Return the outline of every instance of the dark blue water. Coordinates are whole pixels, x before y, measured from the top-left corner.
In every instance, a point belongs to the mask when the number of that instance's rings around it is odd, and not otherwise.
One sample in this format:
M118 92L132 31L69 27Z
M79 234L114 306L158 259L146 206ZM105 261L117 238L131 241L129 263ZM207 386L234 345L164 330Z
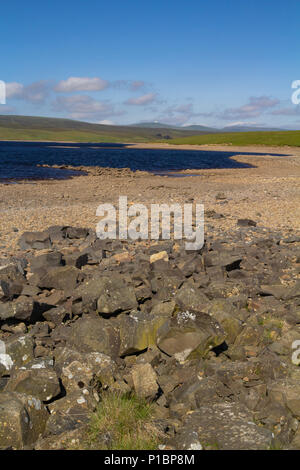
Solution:
M127 167L134 171L139 170L150 171L160 174L167 174L171 176L173 172L186 169L239 168L244 168L252 166L234 161L229 158L238 155L253 155L253 153L243 152L204 150L143 149L129 148L121 144L90 144L82 143L78 144L15 142L0 142L0 180L41 179L63 179L77 174L77 172L63 169L45 168L37 166L44 164L52 165L95 166L121 168ZM254 155L265 155L259 152Z

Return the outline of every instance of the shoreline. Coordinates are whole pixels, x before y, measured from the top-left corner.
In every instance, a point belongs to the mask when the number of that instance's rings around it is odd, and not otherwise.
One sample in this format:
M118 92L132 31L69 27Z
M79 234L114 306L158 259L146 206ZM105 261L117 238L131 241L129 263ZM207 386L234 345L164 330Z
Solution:
M248 218L257 221L258 226L294 233L300 229L300 149L292 149L287 157L283 149L279 152L278 148L271 147L262 155L251 155L251 151L256 154L261 147L248 147L249 155L239 155L237 151L246 152L245 148L229 148L238 154L231 158L244 163L250 163L253 167L224 169L183 170L179 174L186 175L193 173L189 178L161 176L145 172L132 172L126 168L121 170L98 168L96 174L82 175L62 180L24 180L18 184L0 183L0 208L1 212L0 259L19 252L16 243L19 236L25 231L40 231L54 225L62 225L95 227L99 220L96 216L97 205L108 202L116 205L119 195L127 195L129 202L140 202L147 206L152 203L183 203L194 202L203 203L207 213L214 215L205 218L207 231L220 230L225 231L235 229L238 218ZM221 146L214 146L214 150L226 151L229 147ZM159 148L170 148L169 144L159 144ZM268 156L269 153L283 154L281 156ZM134 144L144 149L146 145Z

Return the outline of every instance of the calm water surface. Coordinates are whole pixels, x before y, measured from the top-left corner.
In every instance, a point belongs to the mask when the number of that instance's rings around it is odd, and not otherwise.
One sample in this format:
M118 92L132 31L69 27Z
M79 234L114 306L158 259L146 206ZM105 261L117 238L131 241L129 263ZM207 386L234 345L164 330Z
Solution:
M108 144L82 143L78 144L39 142L0 142L0 181L11 180L16 181L22 179L64 179L79 173L75 171L49 168L43 168L36 166L43 164L53 165L94 166L121 168L127 167L134 171L139 170L149 171L159 174L170 176L179 176L176 171L188 169L225 168L243 168L252 166L229 159L235 155L253 155L253 153L243 152L204 150L142 149L124 147L120 144ZM255 155L265 155L262 153L255 153Z

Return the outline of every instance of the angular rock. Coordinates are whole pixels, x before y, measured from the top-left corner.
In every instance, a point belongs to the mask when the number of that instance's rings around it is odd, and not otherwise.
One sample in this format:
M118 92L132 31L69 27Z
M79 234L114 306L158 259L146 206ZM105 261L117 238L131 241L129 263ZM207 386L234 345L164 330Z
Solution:
M157 346L168 355L173 356L180 362L188 359L205 357L210 350L224 343L226 337L225 333L218 323L212 319L209 315L193 310L179 311L177 315L168 320L158 331Z
M153 400L157 394L159 389L157 381L157 377L154 370L150 364L136 364L132 369L131 374L134 386L134 389L137 396L150 400Z
M189 310L193 310L202 311L205 306L209 303L209 299L202 290L197 287L193 282L185 282L182 286L177 292L175 296L175 301L181 308Z
M69 311L68 313L64 306L58 306L58 307L50 309L43 313L43 317L48 321L53 323L57 325L61 324L65 319L69 318Z
M5 342L6 353L11 359L14 368L19 368L31 362L34 358L34 351L33 353L34 345L34 341L32 337L28 334L24 335L14 335L8 338Z
M215 404L202 406L197 410L189 414L185 420L183 430L190 433L195 432L197 433L199 441L202 445L204 449L223 450L266 450L270 449L273 443L273 436L272 432L259 426L254 423L251 415L245 406L235 403L217 403Z
M128 311L133 309L137 307L137 302L135 294L133 287L127 285L125 281L120 284L119 278L116 283L114 279L109 279L105 282L105 286L103 292L100 296L97 301L97 311L102 314L109 315L124 311Z
M64 266L60 267L54 268L49 269L45 275L37 282L38 287L48 289L54 289L63 290L66 295L70 295L77 285L83 278L83 275L80 270L72 266Z
M149 347L156 344L157 331L166 321L168 317L164 316L158 316L136 311L132 311L130 315L121 315L118 319L118 323L120 335L120 350L119 354L121 357L140 352L147 349Z
M49 414L44 406L38 398L32 396L11 392L2 392L0 395L0 449L10 448L20 450L33 445L41 435L43 435Z
M66 230L66 236L71 239L76 239L85 238L87 237L89 233L89 229L85 228L75 227L68 227Z
M49 233L45 231L46 232L24 232L20 238L18 242L19 245L22 250L34 249L38 250L47 249L51 248L51 243L49 235Z
M238 219L237 224L239 226L244 227L248 227L253 226L251 227L256 227L257 223L254 221L250 219Z
M0 320L5 320L13 318L22 321L30 321L38 317L38 313L37 304L30 298L21 295L18 299L8 302L0 302Z
M68 344L80 352L88 353L91 352L97 352L105 354L111 357L117 357L119 353L120 345L119 332L116 324L94 315L89 316L84 316L76 321L69 330L69 335Z
M154 263L160 260L167 261L169 260L168 253L165 251L160 251L162 252L155 253L150 256L150 263Z
M85 388L75 391L49 405L50 416L46 424L45 432L45 436L54 435L58 435L68 431L70 431L88 423L90 419L91 412L95 411L96 404L97 404L90 391Z
M30 366L24 367L13 372L7 385L4 391L23 393L21 394L32 395L44 402L48 402L61 393L61 387L56 372L51 368L44 367L43 362L37 362L37 361Z
M37 256L32 257L30 260L30 266L31 272L35 272L42 268L44 268L48 270L49 268L61 266L62 262L62 255L60 252L56 251L49 251L49 252L41 254Z

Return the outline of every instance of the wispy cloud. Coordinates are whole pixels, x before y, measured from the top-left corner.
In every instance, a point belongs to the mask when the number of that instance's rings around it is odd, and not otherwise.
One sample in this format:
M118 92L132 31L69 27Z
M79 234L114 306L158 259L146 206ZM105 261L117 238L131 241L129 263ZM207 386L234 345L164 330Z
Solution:
M267 96L254 97L252 96L246 104L236 108L226 108L222 113L217 113L219 118L226 120L237 120L241 119L254 118L262 115L265 111L278 105L280 100Z
M278 109L271 112L272 115L279 116L300 116L300 106L293 105L295 106L291 107L290 107Z
M192 103L188 103L184 104L170 106L163 110L160 115L155 119L166 123L180 126L185 124L189 122L189 120L197 116L201 116L201 113L195 112L194 107Z
M82 95L76 95L72 96L58 96L52 104L53 110L60 112L67 112L71 118L76 119L88 119L99 120L103 119L107 117L120 115L125 113L124 112L115 110L115 106L109 101L102 101L96 100L90 96Z
M90 78L86 77L69 77L68 79L59 81L57 85L55 86L54 90L57 92L61 92L68 93L80 91L101 91L109 86L109 82L99 77Z
M123 103L127 105L142 106L146 106L155 102L157 98L157 94L155 93L150 93L138 97L136 98L131 98L124 102L126 103Z
M138 81L132 81L130 84L130 88L134 91L135 91L139 90L145 86L145 82L140 80L136 80Z

